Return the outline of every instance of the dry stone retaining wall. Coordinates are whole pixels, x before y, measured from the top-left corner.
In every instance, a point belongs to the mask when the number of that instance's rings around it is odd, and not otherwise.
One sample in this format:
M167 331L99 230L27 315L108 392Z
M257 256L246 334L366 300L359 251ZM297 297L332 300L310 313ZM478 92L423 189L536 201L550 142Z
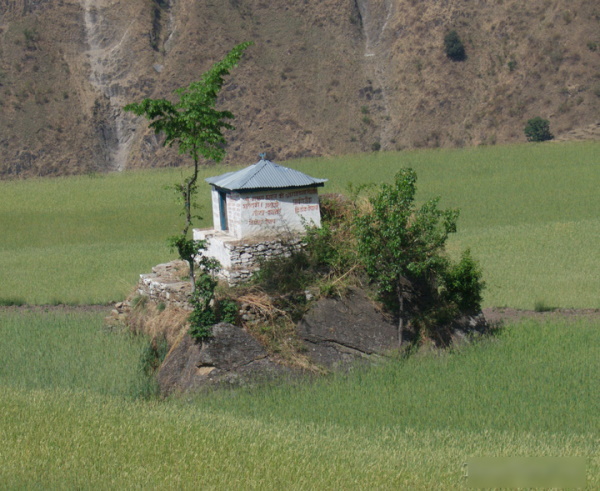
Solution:
M280 239L255 243L239 243L224 242L225 252L229 258L230 267L223 267L218 275L232 285L238 284L249 279L255 271L259 269L260 262L269 259L277 257L289 257L294 251L298 251L304 246L301 238L284 239Z
M146 274L141 274L137 287L137 293L150 299L158 304L160 303L186 309L191 309L188 301L191 290L191 286L189 280L181 280L181 271L187 270L187 264L182 261L174 261L172 262L158 265L152 268L152 273Z

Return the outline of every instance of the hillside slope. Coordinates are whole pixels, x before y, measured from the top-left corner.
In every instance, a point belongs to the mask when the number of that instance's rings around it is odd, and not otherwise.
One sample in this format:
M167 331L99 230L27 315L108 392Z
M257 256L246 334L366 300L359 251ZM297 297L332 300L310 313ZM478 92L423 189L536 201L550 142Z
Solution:
M179 0L0 0L0 177L67 174L139 167L178 165L186 161L173 150L164 150L143 121L122 113L122 105L146 97L168 97L173 90L192 81L237 43L251 39L255 42L223 91L222 106L236 113L236 131L230 134L229 162L252 163L261 150L280 161L299 156L330 155L382 149L489 144L524 140L522 128L528 118L538 115L550 119L552 131L560 138L597 138L600 115L600 8L595 0L519 0L426 2L413 0L304 0L300 2L252 0L205 1ZM450 29L456 29L466 45L468 59L463 62L451 62L443 52L443 35Z

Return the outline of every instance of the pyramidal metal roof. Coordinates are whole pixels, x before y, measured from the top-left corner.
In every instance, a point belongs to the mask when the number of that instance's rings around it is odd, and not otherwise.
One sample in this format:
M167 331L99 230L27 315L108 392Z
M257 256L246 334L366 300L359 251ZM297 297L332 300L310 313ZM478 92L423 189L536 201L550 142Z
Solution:
M314 178L299 171L278 165L266 159L261 159L259 162L241 170L227 173L214 177L206 178L205 181L216 187L231 191L238 190L267 189L313 186L322 186L328 179L322 179Z

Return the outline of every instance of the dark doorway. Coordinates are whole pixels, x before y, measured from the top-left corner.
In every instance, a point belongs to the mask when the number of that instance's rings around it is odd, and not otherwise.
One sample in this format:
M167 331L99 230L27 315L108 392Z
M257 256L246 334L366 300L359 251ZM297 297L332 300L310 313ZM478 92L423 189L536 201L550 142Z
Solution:
M219 191L219 208L220 218L221 230L228 230L227 209L226 193L222 191Z

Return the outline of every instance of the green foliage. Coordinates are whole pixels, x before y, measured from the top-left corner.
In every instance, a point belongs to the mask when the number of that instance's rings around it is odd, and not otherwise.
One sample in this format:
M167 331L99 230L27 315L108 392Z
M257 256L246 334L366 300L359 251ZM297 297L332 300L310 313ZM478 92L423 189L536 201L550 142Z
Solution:
M219 264L216 260L202 256L199 261L200 265L200 272L195 282L195 286L190 301L193 309L189 317L190 327L190 335L196 339L201 340L208 339L212 333L211 328L218 320L214 306L215 289L217 285L217 281L215 275L219 268Z
M200 272L195 282L195 287L190 300L193 309L188 319L190 323L190 335L196 339L201 341L210 338L212 334L212 326L219 322L226 322L234 324L237 322L238 312L238 307L235 301L229 298L216 299L215 290L218 283L216 279L216 274L220 267L219 262L214 259L201 256L197 260Z
M458 263L454 263L444 252L448 236L456 231L457 210L442 210L438 208L439 198L430 200L417 209L414 204L416 192L416 173L411 169L403 169L396 176L394 183L381 185L377 193L370 198L369 208L358 206L356 202L361 186L356 191L354 199L324 196L322 202L323 215L320 228L308 226L304 240L305 250L291 252L287 257L278 257L265 262L255 276L255 283L268 293L280 295L301 294L306 289L312 290L316 288L328 296L339 291L336 285L351 274L359 282L363 270L377 287L380 297L399 319L399 339L401 340L405 323L410 321L415 336L433 338L442 344L451 322L459 315L475 313L480 310L483 285L481 269L467 249Z
M233 300L229 298L226 298L218 300L217 305L217 317L219 320L219 322L224 322L232 324L236 324L238 321L238 316L239 308L237 303Z
M261 262L259 270L253 275L253 283L268 293L284 295L304 290L310 283L313 278L309 267L311 267L308 256L305 251L290 248L286 255L271 258Z
M164 146L171 146L176 142L179 147L179 152L187 154L195 161L201 156L217 162L224 158L226 141L222 131L233 128L226 120L235 118L230 111L218 111L215 107L219 93L230 70L236 66L244 51L252 43L246 42L236 46L220 61L216 63L197 82L193 82L188 86L173 91L179 98L179 102L173 103L164 99L145 99L140 103L131 103L123 109L145 117L151 121L149 125L157 134L163 133L165 137Z
M465 47L458 34L456 30L450 30L444 37L444 47L446 55L453 61L463 61L467 59Z
M168 242L172 250L176 250L178 253L180 258L188 263L190 275L189 276L195 290L196 280L195 270L196 262L196 256L198 252L204 249L206 244L205 241L189 239L184 233L174 236L168 238Z
M333 239L334 232L332 224L322 218L321 227L313 226L307 227L307 232L304 241L311 255L313 265L318 269L327 269L334 268L340 261L340 252Z
M344 250L344 244L336 241L336 226L323 218L320 227L312 226L307 228L307 232L303 242L306 244L306 262L318 272L326 273L331 271L338 272L342 272L348 264L346 258L348 250Z
M196 288L190 300L193 310L189 317L190 327L190 335L195 338L201 340L211 337L211 328L216 322L216 316L214 310L211 305L214 295L214 289L217 283L211 275L205 272L201 273L196 281Z
M193 262L194 258L200 249L205 247L205 241L187 239L184 235L176 235L168 238L168 243L172 250L176 250L180 258L188 262Z
M482 270L478 263L472 258L470 249L466 249L463 253L459 262L454 264L450 263L445 271L442 272L443 277L442 286L442 295L445 300L456 305L460 312L471 313L475 313L481 308L482 296L482 291L485 284L482 279Z
M438 337L438 331L447 328L443 324L465 309L470 312L479 310L483 285L479 268L468 252L464 254L460 262L455 266L444 251L450 233L455 233L459 210L442 210L438 208L439 197L425 202L420 208L416 208L415 201L417 176L413 169L405 168L397 173L393 184L381 184L377 194L370 199L371 210L356 213L355 224L358 243L358 253L364 265L366 273L377 286L381 297L399 317L399 341L409 319L417 331L416 336Z
M357 262L355 242L353 232L352 214L355 208L354 201L341 195L322 195L320 199L320 208L322 217L321 227L307 226L304 241L309 262L315 273L330 274L337 276L342 275L355 266Z
M533 142L541 142L554 139L554 137L550 131L549 121L538 116L528 120L524 130L525 135L528 141Z
M397 294L403 277L414 280L424 279L441 271L446 266L446 260L441 254L449 234L456 231L456 222L459 212L455 210L438 210L439 199L430 200L417 211L414 205L416 189L416 173L411 169L403 169L396 176L393 184L382 184L378 194L371 199L372 211L362 214L358 213L355 220L359 254L363 261L367 272L380 286L382 292Z
M167 340L163 337L158 337L149 342L143 351L140 360L141 370L149 376L152 376L159 367L168 353L169 347Z

